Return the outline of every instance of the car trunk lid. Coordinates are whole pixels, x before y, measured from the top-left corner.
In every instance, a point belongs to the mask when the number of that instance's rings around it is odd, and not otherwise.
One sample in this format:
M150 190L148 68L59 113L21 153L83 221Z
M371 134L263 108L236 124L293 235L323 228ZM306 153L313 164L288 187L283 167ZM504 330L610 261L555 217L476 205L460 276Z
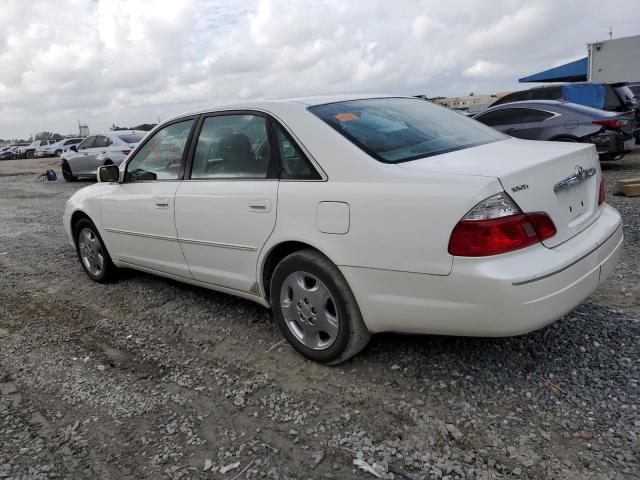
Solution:
M597 219L599 186L601 175L597 153L593 145L557 142L541 142L510 139L467 149L399 164L401 168L419 172L450 173L486 176L497 178L505 190L524 212L545 212L552 218L557 230L556 235L543 241L544 246L552 248L576 235Z

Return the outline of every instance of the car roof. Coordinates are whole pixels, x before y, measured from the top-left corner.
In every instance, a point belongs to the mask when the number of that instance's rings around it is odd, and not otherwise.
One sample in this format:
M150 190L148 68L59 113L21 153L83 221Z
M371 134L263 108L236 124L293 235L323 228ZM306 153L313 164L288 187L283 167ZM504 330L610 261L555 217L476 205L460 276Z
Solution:
M589 114L605 116L615 116L619 114L619 112L610 112L562 100L526 100L506 103L490 107L476 115L478 116L491 111L503 110L510 108L529 108L550 109L569 110L578 111L585 114Z
M213 105L208 107L182 113L171 117L167 121L191 115L196 115L214 111L233 110L266 110L278 106L287 106L291 108L296 108L305 109L311 106L357 100L385 98L407 98L419 100L414 97L405 95L379 94L335 94L333 95L309 96L280 98L274 99L250 100L241 102Z

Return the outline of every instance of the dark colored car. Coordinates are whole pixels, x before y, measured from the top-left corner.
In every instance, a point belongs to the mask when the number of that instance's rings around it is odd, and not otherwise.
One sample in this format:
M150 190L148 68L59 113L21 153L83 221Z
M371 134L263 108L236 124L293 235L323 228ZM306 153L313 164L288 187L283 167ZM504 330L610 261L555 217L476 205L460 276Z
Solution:
M553 100L515 102L491 107L473 118L481 122L511 136L524 139L590 143L595 145L601 160L610 160L619 159L636 144L633 135L634 120L631 112L621 113L604 111L572 103Z
M530 89L511 93L504 96L492 103L491 107L519 101L534 100L563 100L603 110L622 112L637 110L638 105L633 92L626 83L602 83L598 84L588 83L573 83L564 85L539 86Z

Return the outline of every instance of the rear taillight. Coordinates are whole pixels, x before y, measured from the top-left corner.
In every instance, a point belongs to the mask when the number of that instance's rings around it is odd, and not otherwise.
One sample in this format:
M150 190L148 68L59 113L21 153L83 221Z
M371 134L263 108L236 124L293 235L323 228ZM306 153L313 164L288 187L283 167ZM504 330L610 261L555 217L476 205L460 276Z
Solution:
M599 188L598 203L599 206L603 204L605 200L605 189L604 178L605 177L601 176Z
M611 129L617 129L621 130L628 129L630 125L629 121L625 119L603 119L599 120L595 120L591 123L598 125Z
M523 248L540 242L555 235L557 230L550 217L544 212L523 213L506 193L502 192L486 199L474 207L453 229L449 242L448 250L451 255L473 257L495 255Z

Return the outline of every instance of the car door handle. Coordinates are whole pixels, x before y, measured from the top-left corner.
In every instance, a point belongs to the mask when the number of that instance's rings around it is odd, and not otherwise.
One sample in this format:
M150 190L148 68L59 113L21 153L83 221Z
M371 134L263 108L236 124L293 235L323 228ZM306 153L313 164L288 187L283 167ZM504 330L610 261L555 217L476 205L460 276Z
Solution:
M167 198L155 198L154 201L156 208L169 208L169 199Z
M253 212L267 213L271 211L271 204L270 200L253 200L249 202L249 210Z

